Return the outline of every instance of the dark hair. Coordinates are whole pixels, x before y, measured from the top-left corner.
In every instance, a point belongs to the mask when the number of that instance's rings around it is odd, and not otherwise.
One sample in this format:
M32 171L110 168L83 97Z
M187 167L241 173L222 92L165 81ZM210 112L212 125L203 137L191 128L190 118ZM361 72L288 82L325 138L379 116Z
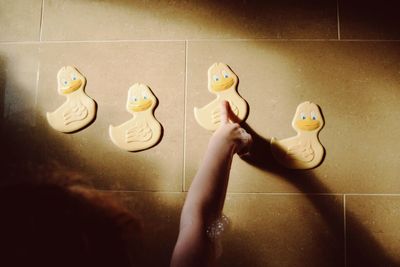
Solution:
M17 171L7 172L8 177L18 182L0 185L0 266L38 266L42 267L77 266L134 266L141 263L138 259L141 237L141 225L138 219L109 193L99 192L83 184L81 176L52 164L42 167L22 167Z

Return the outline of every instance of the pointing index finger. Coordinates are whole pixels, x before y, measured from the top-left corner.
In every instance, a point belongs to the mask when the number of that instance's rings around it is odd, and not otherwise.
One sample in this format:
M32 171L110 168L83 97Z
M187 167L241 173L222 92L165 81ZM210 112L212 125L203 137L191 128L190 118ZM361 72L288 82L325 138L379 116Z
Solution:
M220 117L221 125L224 125L228 123L229 121L229 110L228 110L230 107L228 102L224 100L224 101L221 102L221 110Z

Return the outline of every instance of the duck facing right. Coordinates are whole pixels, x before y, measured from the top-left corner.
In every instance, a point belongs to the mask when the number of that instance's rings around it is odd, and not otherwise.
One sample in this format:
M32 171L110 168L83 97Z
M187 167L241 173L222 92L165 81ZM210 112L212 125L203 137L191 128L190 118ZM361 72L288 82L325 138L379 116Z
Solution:
M298 105L295 115L292 121L292 126L297 133L297 135L286 139L278 140L275 138L271 138L271 150L273 155L278 162L287 168L292 169L309 169L314 168L321 164L322 160L323 160L325 151L318 137L320 131L324 125L324 120L319 106L311 102L307 101Z

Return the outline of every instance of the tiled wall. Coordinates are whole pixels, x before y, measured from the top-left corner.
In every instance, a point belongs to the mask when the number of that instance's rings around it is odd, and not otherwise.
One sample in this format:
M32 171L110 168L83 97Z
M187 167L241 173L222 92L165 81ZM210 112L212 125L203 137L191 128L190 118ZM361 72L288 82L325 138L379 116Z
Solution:
M224 250L220 266L400 266L400 233L398 223L400 216L400 125L400 23L397 1L326 0L238 1L213 1L47 0L0 0L0 77L3 132L12 133L11 144L21 158L45 161L56 160L88 175L96 188L118 193L144 220L150 266L167 266L177 234L180 209L211 134L200 127L194 120L193 108L207 103L214 98L207 90L207 69L213 62L226 62L240 78L239 91L249 104L250 112L247 122L257 136L251 161L234 158L225 211L231 222L230 229L223 239ZM322 165L311 171L286 171L271 160L268 142L270 137L284 138L295 134L290 124L297 105L306 99L321 105L326 124L319 137L326 150L326 157ZM124 108L128 88L137 81L150 86L159 100L155 114L164 127L163 139L156 147L137 153L127 153L114 146L108 138L108 125L121 123L131 118ZM61 105L65 100L56 93L56 74L63 65L75 65L87 78L86 92L99 104L97 118L91 126L75 134L62 134L50 129L44 115Z

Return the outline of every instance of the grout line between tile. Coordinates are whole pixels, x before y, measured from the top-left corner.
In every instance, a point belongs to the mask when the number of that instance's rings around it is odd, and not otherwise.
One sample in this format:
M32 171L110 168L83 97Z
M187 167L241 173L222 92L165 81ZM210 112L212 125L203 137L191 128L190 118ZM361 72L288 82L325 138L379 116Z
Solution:
M392 196L399 197L400 195L400 193L348 193L345 195L350 196Z
M316 38L312 39L308 38L296 38L292 39L274 38L225 38L227 39L221 38L205 38L203 39L188 39L188 41L195 42L213 41L222 42L231 42L252 41L267 41L278 42L282 42L309 41L338 41L337 38L330 38L326 39Z
M36 77L35 92L34 109L36 111L38 110L37 105L38 107L38 100L39 88L40 70L41 65L40 58L40 47L38 47L38 56L37 71ZM36 120L37 112L35 112L33 122L31 126L36 126Z
M275 196L344 196L343 194L335 193L251 193L241 192L243 193L233 192L229 192L226 194L231 196L248 195L254 195ZM117 190L101 189L97 189L98 191L107 192L130 192L135 193L139 192L152 193L187 193L187 191L171 191L165 190L167 191L159 190Z
M116 43L135 42L183 42L187 40L181 39L113 39L115 40L112 39L108 40L51 40L41 41L44 43L48 43L52 44L52 43L56 44L61 43L61 44L68 43Z
M294 192L290 192L284 193L280 192L276 193L272 192L228 192L229 195L257 195L276 196L341 196L344 194L340 193L308 193Z
M314 196L312 195L319 196L344 196L342 195L351 196L389 196L400 197L400 194L371 194L365 193L367 194L347 193L313 193L293 192L228 192L228 194L233 195L271 195L271 196L275 195L279 195L283 196L288 195L309 196Z
M346 194L344 194L343 197L343 208L344 232L344 266L347 267L347 232L346 223L347 225L346 218Z
M44 13L44 0L42 0L41 9L40 25L39 37L39 41L42 42L43 25Z
M143 190L114 190L100 189L96 189L97 191L107 193L144 193L148 194L155 193L178 194L185 193L187 192L175 191L161 191Z
M232 196L249 195L253 195L276 196L343 196L344 202L344 203L347 201L345 201L347 196L357 196L357 194L353 194L331 193L295 193L297 192L289 193L278 193L258 192L229 192L226 194ZM152 190L114 190L102 189L98 189L99 191L110 192L135 192L158 193L187 193L187 191L174 191ZM389 195L387 194L375 194L372 196L387 196ZM400 196L400 194L396 195L390 194L389 196ZM345 212L346 205L344 204L344 212ZM361 193L359 196L369 195L367 194L361 195ZM344 213L344 218L346 214Z
M185 65L184 86L184 106L183 110L184 114L183 129L183 154L182 183L182 192L184 192L186 187L186 175L185 177L186 171L186 134L187 106L187 81L188 65L187 67L188 61L188 42L189 41L185 40Z
M400 40L392 39L381 40L379 39L324 39L264 39L258 38L260 39L216 39L180 40L133 40L135 39L127 40L92 40L70 41L33 41L0 41L0 45L5 44L5 45L16 44L59 44L92 43L120 43L159 42L184 42L188 41L195 42L249 42L253 41L256 42L396 42L394 43L400 42Z
M339 0L337 0L337 24L338 36L338 40L341 40L341 35L340 20L340 11Z
M229 39L225 39L212 38L208 39L188 39L188 41L193 42L247 42L251 41L272 42L340 42L394 42L400 42L400 40L398 39L342 39L338 40L337 38L333 39L306 39L308 38L303 39L299 38L300 39L291 39L257 38L253 38L233 39L235 38ZM152 40L148 40L146 41L150 41Z

